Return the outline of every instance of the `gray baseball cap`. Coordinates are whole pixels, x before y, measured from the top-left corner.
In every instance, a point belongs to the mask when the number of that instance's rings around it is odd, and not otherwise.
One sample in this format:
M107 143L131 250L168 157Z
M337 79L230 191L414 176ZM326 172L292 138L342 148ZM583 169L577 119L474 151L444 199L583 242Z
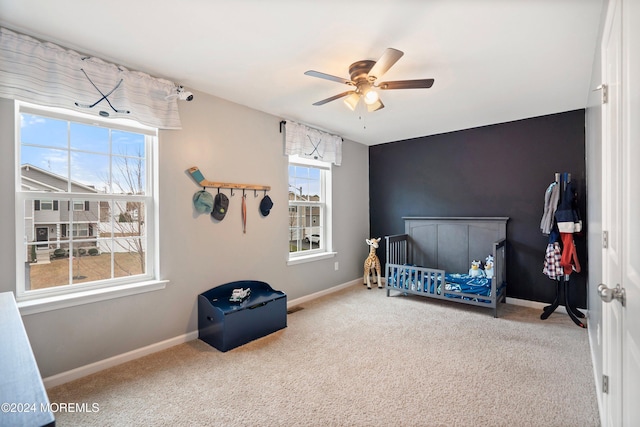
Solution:
M221 221L225 216L227 212L229 204L229 200L227 196L222 193L218 193L215 197L213 205L213 209L210 215L217 220Z

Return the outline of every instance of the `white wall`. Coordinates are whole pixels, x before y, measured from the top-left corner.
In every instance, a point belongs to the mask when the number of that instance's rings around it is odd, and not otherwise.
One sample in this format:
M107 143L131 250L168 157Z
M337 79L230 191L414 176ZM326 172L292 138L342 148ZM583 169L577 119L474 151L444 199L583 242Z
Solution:
M369 251L364 239L369 237L368 147L347 140L343 145L343 166L334 167L333 184L334 208L333 225L334 258L292 266L286 266L288 246L288 195L287 159L283 154L282 136L279 132L279 118L202 93L195 93L195 101L179 103L183 130L160 132L159 176L160 266L161 278L171 280L166 289L107 301L23 316L24 321L42 376L48 377L197 330L197 294L229 281L248 279L262 280L285 292L290 300L309 295L353 280L362 276L362 264ZM13 101L0 98L0 194L5 203L0 204L0 246L2 254L0 265L4 279L0 284L0 291L13 291L15 282L14 173ZM192 206L192 196L199 188L185 170L192 166L198 166L207 180L268 185L274 205L269 217L261 218L258 208L262 194L247 193L247 232L243 235L241 223L241 191L230 197L230 207L226 219L216 224L209 215L196 214ZM334 269L334 262L339 262L339 271Z

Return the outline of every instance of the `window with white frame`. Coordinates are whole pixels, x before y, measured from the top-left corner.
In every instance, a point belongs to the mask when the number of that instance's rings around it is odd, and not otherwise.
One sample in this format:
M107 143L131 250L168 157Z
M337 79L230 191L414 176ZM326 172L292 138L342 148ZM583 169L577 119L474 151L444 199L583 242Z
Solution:
M16 200L18 208L16 217L17 281L16 298L22 301L143 282L156 279L156 264L155 226L156 221L153 161L157 147L157 131L128 121L104 120L67 111L17 103L16 131L17 135Z
M305 256L323 254L331 251L331 218L330 214L331 196L331 165L327 163L300 158L296 156L290 156L288 168L289 186L289 259L291 260Z
M43 199L43 200L36 201L39 202L35 204L35 209L38 210L38 209L44 211L48 210L50 211L54 209L54 201L52 200L47 200Z
M89 224L73 224L73 232L72 236L75 237L88 237L89 235Z
M73 204L73 210L76 211L81 211L88 210L90 205L90 203L89 202L81 201L74 201Z

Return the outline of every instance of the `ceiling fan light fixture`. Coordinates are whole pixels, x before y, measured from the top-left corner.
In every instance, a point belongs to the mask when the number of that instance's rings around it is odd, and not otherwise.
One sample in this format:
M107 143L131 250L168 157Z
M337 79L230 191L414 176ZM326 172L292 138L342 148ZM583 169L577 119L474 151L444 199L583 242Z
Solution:
M373 112L378 110L382 108L384 108L384 104L378 99L375 103L369 104L367 104L367 111L369 112Z
M379 100L379 96L377 92L372 89L368 89L364 95L364 100L367 105L371 105L375 104Z
M360 96L356 93L352 93L344 99L344 103L354 112L360 100Z

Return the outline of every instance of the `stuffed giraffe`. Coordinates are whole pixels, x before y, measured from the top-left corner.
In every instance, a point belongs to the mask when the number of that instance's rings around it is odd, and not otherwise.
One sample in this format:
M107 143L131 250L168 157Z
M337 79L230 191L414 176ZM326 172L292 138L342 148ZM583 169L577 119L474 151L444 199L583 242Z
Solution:
M373 270L375 270L377 275L377 280L378 288L382 288L381 277L381 268L379 259L375 252L379 245L378 244L381 238L374 238L370 239L366 239L366 243L370 246L370 251L368 256L365 260L364 265L364 281L368 289L371 289L370 276L373 276Z

